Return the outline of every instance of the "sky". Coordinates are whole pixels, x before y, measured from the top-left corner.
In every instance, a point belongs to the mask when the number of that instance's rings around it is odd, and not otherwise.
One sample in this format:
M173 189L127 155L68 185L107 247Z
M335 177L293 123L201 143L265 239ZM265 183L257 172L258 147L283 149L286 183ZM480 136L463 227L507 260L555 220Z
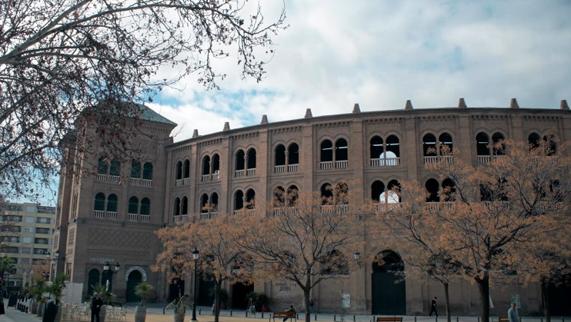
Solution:
M310 107L314 116L351 112L354 104L359 103L362 111L402 109L407 99L411 99L415 108L444 107L457 106L458 98L464 97L469 107L507 107L511 98L517 97L520 107L557 108L561 99L571 100L571 0L529 0L461 1L411 0L407 1L385 0L262 0L261 4L267 22L275 19L285 5L288 28L274 38L273 55L268 58L265 77L261 83L241 78L234 60L219 61L216 65L229 76L219 84L220 90L207 90L189 76L158 94L148 106L179 125L172 133L176 142L190 138L195 128L202 134L221 131L228 120L232 129L259 123L265 113L270 122L301 118ZM54 205L57 188L56 179L52 188L40 202ZM169 71L162 69L160 77L169 77Z
M156 111L180 125L173 132L175 142L190 138L194 128L203 134L221 131L226 120L232 128L258 124L263 114L267 114L270 122L304 117L306 108L311 108L314 116L352 112L354 103L359 103L362 111L402 109L407 99L411 99L415 108L444 107L457 106L458 98L464 97L469 107L507 107L511 98L516 97L521 107L558 108L561 99L571 99L571 1L546 0L542 1L473 1L299 0L265 0L261 2L267 22L274 19L284 4L289 27L274 38L274 54L268 59L267 72L262 82L241 79L237 67L231 62L220 62L221 68L229 77L220 84L220 90L205 90L190 77L161 92L150 106Z

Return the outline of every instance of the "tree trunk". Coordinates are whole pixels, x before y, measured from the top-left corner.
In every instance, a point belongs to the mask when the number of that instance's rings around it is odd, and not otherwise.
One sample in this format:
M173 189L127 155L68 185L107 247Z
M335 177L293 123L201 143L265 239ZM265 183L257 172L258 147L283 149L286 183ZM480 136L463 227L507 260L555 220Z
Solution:
M478 285L480 295L481 305L481 318L482 318L481 322L490 322L490 306L489 273L484 271L484 277L480 279L481 278L475 278Z
M311 311L310 290L311 289L308 288L304 289L304 297L305 315L305 322L310 322L311 318Z
M216 281L215 284L215 290L214 309L214 322L219 322L220 306L220 300L221 286L221 282Z
M543 278L541 280L541 288L542 302L544 317L546 322L551 322L551 315L549 297L549 282L547 279Z
M451 312L450 308L449 289L449 284L447 283L443 283L445 295L445 301L447 318L447 322L451 322Z

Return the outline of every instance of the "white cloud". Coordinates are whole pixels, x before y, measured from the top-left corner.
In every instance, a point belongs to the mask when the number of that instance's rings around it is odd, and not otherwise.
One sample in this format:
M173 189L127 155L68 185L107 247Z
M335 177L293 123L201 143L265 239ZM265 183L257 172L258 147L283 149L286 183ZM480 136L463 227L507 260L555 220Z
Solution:
M221 61L218 66L230 76L222 84L222 91L206 92L189 79L177 85L178 90L168 89L161 94L164 100L178 99L180 106L163 108L173 120L186 122L181 139L191 135L194 126L202 132L222 130L224 120L230 120L233 128L243 125L257 124L264 113L271 121L302 118L306 108L311 107L314 115L350 113L354 102L360 102L362 110L373 110L403 108L406 99L412 99L415 107L455 106L459 97L465 97L469 106L507 106L511 97L518 97L522 106L535 107L556 107L560 99L571 98L571 77L568 72L571 61L571 28L567 15L571 5L564 1L537 2L530 0L468 2L432 1L364 1L318 0L300 1L288 0L286 4L289 28L275 38L275 54L267 66L268 73L262 83L241 79L233 60ZM271 16L278 12L282 2L268 0L260 3Z

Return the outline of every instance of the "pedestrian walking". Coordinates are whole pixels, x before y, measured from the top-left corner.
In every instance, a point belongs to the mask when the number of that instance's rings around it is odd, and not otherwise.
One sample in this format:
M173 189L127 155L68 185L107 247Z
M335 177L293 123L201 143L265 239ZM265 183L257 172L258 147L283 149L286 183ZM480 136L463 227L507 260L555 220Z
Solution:
M437 318L438 317L437 302L437 298L436 296L432 299L431 304L431 310L429 316L432 316L433 312Z
M99 294L95 293L91 301L91 322L100 322L100 311L103 304L103 302L100 297Z
M509 308L507 313L509 322L520 322L520 319L517 310L517 304L514 302L513 301L510 308Z

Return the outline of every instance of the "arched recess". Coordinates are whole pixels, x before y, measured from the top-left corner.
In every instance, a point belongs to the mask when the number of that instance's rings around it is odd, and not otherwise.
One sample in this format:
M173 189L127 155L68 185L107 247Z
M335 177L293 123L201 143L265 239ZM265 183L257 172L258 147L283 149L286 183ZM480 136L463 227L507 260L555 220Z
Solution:
M347 141L343 138L340 138L336 140L335 145L335 160L338 161L344 161L348 160L348 145Z
M140 298L135 294L135 290L136 286L142 282L143 278L141 272L137 270L133 270L127 275L126 282L126 301L127 303L132 302L139 302Z
M538 133L534 132L533 132L529 134L528 139L529 149L532 150L540 146L540 136Z
M182 162L180 161L179 160L176 164L176 177L177 181L178 179L182 179Z
M255 204L255 190L251 189L249 189L246 191L246 195L245 199L246 203L245 204L247 209L255 209L256 205Z
M234 210L241 210L244 206L244 194L242 190L237 190L234 194Z
M143 166L143 179L150 180L152 180L153 174L153 167L152 163L148 162L145 162Z
M133 159L132 158L131 167L131 175L129 175L133 178L140 178L141 176L141 162L137 160Z
M370 140L370 158L372 159L376 159L380 158L384 151L383 143L383 139L379 136L375 135Z
M323 183L320 189L321 195L321 204L324 205L333 205L334 203L333 197L334 197L333 193L333 189L332 185L328 183Z
M320 147L320 162L328 162L333 161L333 145L331 141L327 139L321 142Z
M200 212L203 213L208 213L209 211L209 203L208 205L209 198L208 194L205 193L201 195L200 200Z
M254 148L250 148L247 152L247 168L250 169L255 169L256 167L256 151Z
M210 211L213 212L217 212L218 202L218 194L215 192L213 192L210 197Z
M131 196L128 203L128 213L131 214L138 214L139 212L139 201L137 197L135 196Z
M120 171L121 165L119 161L115 159L110 162L109 174L113 176L120 176Z
M439 184L437 180L432 178L426 181L425 186L427 193L426 202L438 202L440 201L439 194Z
M400 191L400 183L396 180L392 179L387 185L387 191L383 192L380 197L380 203L386 203L390 204L399 203L401 202Z
M108 165L104 158L102 157L103 158L99 158L98 161L97 173L100 174L107 174L108 170Z
M174 216L177 216L181 214L181 209L180 198L177 197L175 200L173 210Z
M218 173L220 170L220 158L218 154L216 152L212 157L212 169L211 173L214 174Z
M95 287L101 284L101 275L98 269L93 268L89 271L88 276L88 283L87 287L88 287L87 295L90 296L93 294Z
M210 174L211 165L210 162L210 156L207 155L203 157L202 164L202 175L205 175Z
M496 155L504 155L505 153L505 147L506 149L505 142L504 144L505 139L503 134L499 132L495 132L492 136L492 140L493 146L492 144L493 154Z
M380 197L384 192L385 186L383 182L379 180L377 180L373 182L371 186L371 199L376 202L378 202L380 201Z
M237 151L235 155L235 170L244 170L245 168L245 155L244 151L240 149L240 150Z
M284 145L280 144L276 146L275 151L275 156L274 165L277 166L282 166L286 164L286 150Z
M182 199L181 212L182 215L187 215L188 213L188 199L185 195Z
M476 143L477 155L480 156L485 156L490 155L490 150L489 146L490 142L488 134L484 132L479 132L476 136Z
M96 194L94 200L94 210L102 211L105 210L105 194L101 192L100 192Z
M372 266L371 290L372 292L372 314L377 315L402 315L406 314L406 283L404 273L404 263L399 255L395 252L391 250L385 250L377 254L377 260L373 261Z
M288 147L287 151L288 153L288 164L292 164L291 165L295 164L299 164L299 148L298 144L294 143L291 143Z
M141 200L140 213L142 215L150 215L151 204L150 199L145 197Z
M440 134L439 138L440 150L440 155L448 155L453 153L453 141L452 137L449 133L445 132L441 134Z
M344 205L349 203L349 186L344 182L340 182L336 184L335 189L335 204L340 205Z
M190 162L187 158L184 162L183 175L184 178L189 178L190 174Z
M279 186L273 189L273 207L277 208L284 207L285 205L285 199L286 197L285 193L285 189L281 186Z
M436 143L436 138L433 134L429 133L428 133L423 136L423 156L436 156L437 154L436 146L437 142Z
M456 189L455 184L453 180L449 178L447 178L443 180L442 185L442 191L441 195L444 197L444 201L446 202L450 202L455 201Z
M117 206L118 200L117 195L112 193L107 198L107 206L106 210L109 212L117 212L118 204Z
M295 185L290 185L287 190L287 201L286 199L287 205L288 207L292 207L296 206L297 202L299 198L299 190L297 186Z

